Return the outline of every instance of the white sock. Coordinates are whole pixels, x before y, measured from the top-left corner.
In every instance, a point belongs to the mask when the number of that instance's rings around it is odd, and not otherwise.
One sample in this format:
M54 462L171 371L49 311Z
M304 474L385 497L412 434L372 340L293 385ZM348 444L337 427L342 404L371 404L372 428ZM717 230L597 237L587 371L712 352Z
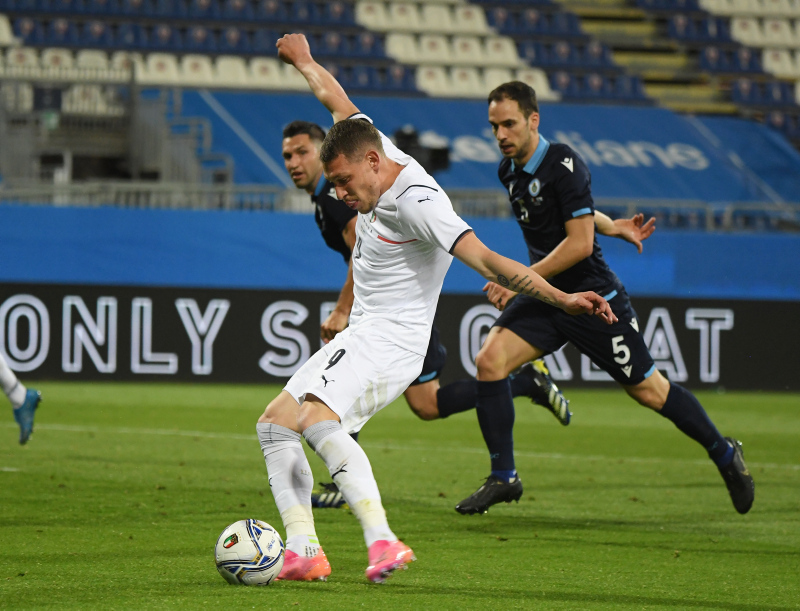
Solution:
M303 434L309 444L327 465L330 473L353 512L359 520L362 526L367 547L379 540L397 541L396 537L389 527L376 482L368 458L360 446L348 434L343 431L340 424L334 421L324 421L307 428Z
M25 401L27 389L17 378L6 362L4 358L0 355L0 386L8 397L15 409L21 406Z
M300 434L279 425L264 423L257 423L257 432L267 467L270 486L286 531L286 549L303 556L312 557L319 551L320 544L316 535L311 507L311 492L313 485L313 476L302 446Z

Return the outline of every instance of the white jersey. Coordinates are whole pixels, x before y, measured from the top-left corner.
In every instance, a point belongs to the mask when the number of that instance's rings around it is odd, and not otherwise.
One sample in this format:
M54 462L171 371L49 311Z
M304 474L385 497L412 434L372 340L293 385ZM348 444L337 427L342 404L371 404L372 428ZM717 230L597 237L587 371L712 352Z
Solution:
M446 193L418 162L398 149L386 136L381 133L385 157L405 166L391 187L382 195L372 213L359 215L356 228L356 245L352 256L355 298L349 321L351 326L375 325L372 331L408 350L422 355L426 353L434 317L444 278L453 258L451 252L460 238L471 230L468 224L456 214ZM349 118L371 120L362 113Z

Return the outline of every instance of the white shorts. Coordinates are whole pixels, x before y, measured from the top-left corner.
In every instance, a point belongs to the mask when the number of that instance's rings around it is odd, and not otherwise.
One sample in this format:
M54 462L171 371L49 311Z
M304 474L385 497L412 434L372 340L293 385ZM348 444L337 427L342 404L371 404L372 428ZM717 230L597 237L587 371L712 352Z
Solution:
M349 433L356 432L377 412L400 396L420 374L425 357L400 347L375 333L375 327L371 329L348 327L317 352L295 373L284 387L299 403L303 403L306 393L317 397L339 416L343 429Z

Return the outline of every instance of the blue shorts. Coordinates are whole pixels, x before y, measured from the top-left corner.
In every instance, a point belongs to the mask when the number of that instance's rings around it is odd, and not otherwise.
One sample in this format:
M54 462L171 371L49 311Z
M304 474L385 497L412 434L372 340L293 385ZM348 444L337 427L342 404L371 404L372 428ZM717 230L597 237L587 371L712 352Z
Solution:
M446 362L447 351L440 341L438 328L434 325L432 329L428 347L421 373L409 386L414 386L439 378Z
M619 288L605 296L619 321L609 326L599 317L586 314L572 316L559 309L524 295L517 296L501 314L494 326L506 328L546 354L553 353L569 342L622 385L637 385L655 372L655 365L640 332L637 315L624 288Z

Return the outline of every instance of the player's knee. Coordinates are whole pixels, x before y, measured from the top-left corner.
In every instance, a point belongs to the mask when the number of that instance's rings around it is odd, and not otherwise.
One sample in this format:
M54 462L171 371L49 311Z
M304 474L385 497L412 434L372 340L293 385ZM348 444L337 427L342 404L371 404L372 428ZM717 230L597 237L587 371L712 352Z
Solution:
M422 420L427 421L435 420L439 418L439 414L437 406L428 402L409 402L409 406L413 413Z
M502 351L496 350L484 343L476 358L475 362L478 373L478 379L486 381L497 380L507 377L508 373L506 370L506 360Z
M628 394L641 405L654 410L660 410L666 401L669 390L669 382L657 372L652 378L648 378L637 386L625 387Z

